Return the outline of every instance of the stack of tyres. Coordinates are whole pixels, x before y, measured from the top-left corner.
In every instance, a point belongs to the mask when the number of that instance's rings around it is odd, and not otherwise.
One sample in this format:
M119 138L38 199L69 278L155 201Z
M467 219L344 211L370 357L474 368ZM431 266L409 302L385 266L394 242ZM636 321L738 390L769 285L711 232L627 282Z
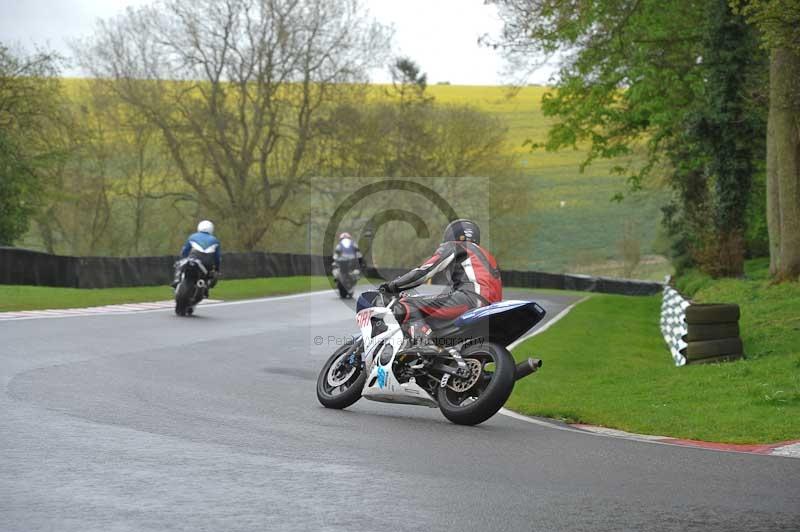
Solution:
M735 360L743 357L743 349L739 326L740 310L737 304L692 304L686 310L685 319L687 326L687 334L682 337L688 346L681 350L689 364L717 362Z

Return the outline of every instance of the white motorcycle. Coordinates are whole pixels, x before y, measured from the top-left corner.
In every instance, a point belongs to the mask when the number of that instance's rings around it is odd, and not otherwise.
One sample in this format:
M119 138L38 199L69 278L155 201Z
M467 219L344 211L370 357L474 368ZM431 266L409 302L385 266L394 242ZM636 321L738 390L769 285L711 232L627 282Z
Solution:
M435 333L433 345L416 346L405 336L392 311L399 300L396 296L386 302L388 295L381 292L365 292L358 298L356 320L362 332L354 341L338 349L324 364L317 381L317 398L326 408L341 409L351 406L362 397L375 401L436 407L453 423L464 425L476 425L492 417L505 403L512 391L515 381L531 374L541 367L541 360L529 359L515 366L513 357L506 347L542 320L546 312L534 302L520 301L507 301L468 311L448 327Z

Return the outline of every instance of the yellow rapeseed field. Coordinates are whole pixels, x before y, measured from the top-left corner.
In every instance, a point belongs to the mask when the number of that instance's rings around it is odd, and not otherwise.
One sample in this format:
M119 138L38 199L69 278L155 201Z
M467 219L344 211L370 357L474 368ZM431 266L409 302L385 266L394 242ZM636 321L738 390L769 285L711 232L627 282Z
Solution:
M528 241L520 244L524 257L513 267L557 271L618 275L621 269L618 249L626 227L634 227L633 234L626 237L639 241L644 261L634 273L635 277L659 279L670 269L661 258L650 257L654 252L660 217L660 207L665 201L665 192L658 190L637 194L620 203L610 201L615 194L628 191L625 179L609 171L618 161L596 161L582 173L578 167L585 157L583 150L564 149L556 152L532 149L525 142L543 142L554 120L544 117L541 110L542 96L552 89L540 86L527 86L514 90L500 86L430 85L426 93L440 104L467 104L500 117L508 129L507 154L515 155L528 195L525 202L530 211L518 214L527 225L535 228ZM66 94L78 104L88 97L89 81L80 79L66 79L63 84ZM387 98L388 85L372 85L370 97L376 99Z

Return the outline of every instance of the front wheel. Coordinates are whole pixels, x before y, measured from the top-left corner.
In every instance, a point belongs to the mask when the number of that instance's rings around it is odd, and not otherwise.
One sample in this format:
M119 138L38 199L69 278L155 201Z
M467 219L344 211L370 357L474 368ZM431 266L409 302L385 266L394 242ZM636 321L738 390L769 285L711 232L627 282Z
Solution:
M354 344L348 344L335 351L325 364L319 374L317 382L317 396L320 403L327 408L338 409L343 409L350 406L360 399L366 378L366 374L361 359L361 351L363 351L363 345L360 341Z
M515 379L515 367L513 358L506 348L488 342L481 345L473 345L460 354L470 369L470 377L450 377L446 385L437 387L437 396L441 412L451 422L462 425L476 425L490 418L503 406L513 390Z
M346 299L350 296L349 292L345 286L338 280L337 279L336 284L337 288L340 298L345 299Z

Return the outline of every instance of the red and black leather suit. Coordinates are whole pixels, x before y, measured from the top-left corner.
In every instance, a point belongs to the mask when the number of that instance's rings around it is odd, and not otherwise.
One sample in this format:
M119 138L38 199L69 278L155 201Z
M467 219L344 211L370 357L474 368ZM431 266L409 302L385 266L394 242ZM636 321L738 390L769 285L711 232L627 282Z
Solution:
M439 295L404 298L395 307L395 314L399 322L405 326L412 336L416 336L413 326L424 326L426 322L434 331L447 325L466 311L502 300L502 282L495 258L488 252L475 243L467 241L449 241L442 243L434 255L417 268L393 280L389 285L391 290L397 292L416 287L424 283L440 272L444 273L450 286L450 291Z

